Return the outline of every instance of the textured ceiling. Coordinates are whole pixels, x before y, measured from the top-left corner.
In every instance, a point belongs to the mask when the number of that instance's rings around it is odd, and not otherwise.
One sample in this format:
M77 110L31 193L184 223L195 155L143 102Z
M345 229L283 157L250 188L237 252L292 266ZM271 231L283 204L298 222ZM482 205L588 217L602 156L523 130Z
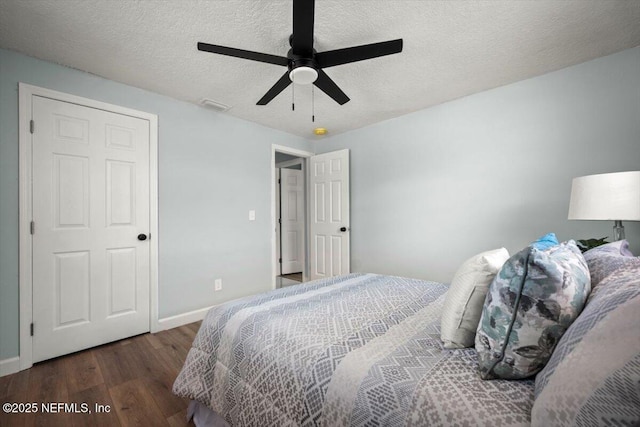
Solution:
M196 51L196 43L200 41L285 56L292 27L292 1L220 0L214 1L0 0L0 47L6 48L193 103L209 98L233 107L225 113L311 139L311 130L317 126L326 127L334 135L467 95L545 73L628 48L640 45L640 1L627 0L527 1L493 1L317 0L314 48L323 51L399 38L404 38L404 51L399 54L330 68L325 71L352 100L341 107L319 90L315 91L315 124L311 122L311 86L295 86L296 111L291 111L292 85L265 107L254 105L285 71L284 67Z

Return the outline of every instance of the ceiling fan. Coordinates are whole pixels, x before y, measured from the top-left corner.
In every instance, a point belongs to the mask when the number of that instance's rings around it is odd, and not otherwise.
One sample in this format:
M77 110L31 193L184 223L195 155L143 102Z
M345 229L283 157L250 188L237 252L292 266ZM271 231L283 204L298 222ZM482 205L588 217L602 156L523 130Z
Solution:
M323 70L325 68L402 52L403 40L399 39L322 52L317 52L313 47L314 19L314 6L315 0L293 0L293 33L289 39L290 49L286 57L211 44L199 42L197 46L198 50L272 64L286 66L288 70L268 91L257 103L257 105L266 105L293 82L297 84L313 84L341 105L349 101L349 98Z

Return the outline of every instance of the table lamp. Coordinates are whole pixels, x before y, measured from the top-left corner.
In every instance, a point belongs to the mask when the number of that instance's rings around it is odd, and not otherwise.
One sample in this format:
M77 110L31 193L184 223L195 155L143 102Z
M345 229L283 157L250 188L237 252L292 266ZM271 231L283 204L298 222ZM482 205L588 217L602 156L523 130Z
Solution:
M569 220L614 220L613 235L613 241L621 240L625 238L622 221L640 221L640 171L624 172L601 174L573 178L568 217Z

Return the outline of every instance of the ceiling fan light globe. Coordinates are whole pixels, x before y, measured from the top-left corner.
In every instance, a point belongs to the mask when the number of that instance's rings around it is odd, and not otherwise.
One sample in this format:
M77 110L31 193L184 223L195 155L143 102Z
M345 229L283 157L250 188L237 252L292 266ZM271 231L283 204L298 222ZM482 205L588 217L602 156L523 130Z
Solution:
M315 82L318 76L318 72L314 68L305 66L300 66L290 71L289 76L292 82L296 84L307 85Z

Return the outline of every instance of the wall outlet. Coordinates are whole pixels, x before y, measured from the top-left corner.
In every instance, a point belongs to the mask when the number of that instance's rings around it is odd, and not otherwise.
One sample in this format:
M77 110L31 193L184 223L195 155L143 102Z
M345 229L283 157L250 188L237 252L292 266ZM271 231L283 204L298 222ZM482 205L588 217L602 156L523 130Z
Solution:
M219 291L222 290L222 279L215 279L215 285L214 289L215 291Z
M256 217L255 212L255 210L250 210L249 213L249 220L251 221L255 221Z

